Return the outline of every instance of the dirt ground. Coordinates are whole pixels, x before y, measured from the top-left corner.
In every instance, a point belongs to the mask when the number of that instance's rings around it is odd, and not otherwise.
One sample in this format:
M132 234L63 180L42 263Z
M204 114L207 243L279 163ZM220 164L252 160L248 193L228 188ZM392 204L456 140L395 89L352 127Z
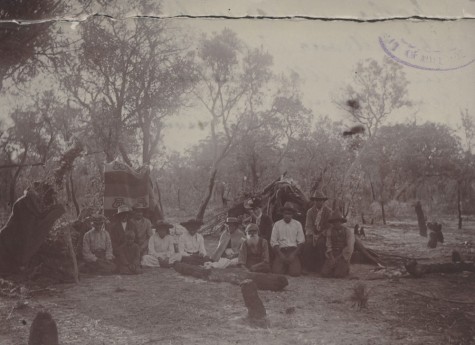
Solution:
M405 270L397 265L382 269L366 265L353 265L350 279L326 279L313 275L289 279L289 286L282 292L258 291L268 312L269 329L251 328L244 318L247 312L238 286L225 283L213 283L179 275L172 269L150 269L140 276L83 277L78 285L53 286L56 292L47 291L30 298L26 307L13 308L19 300L0 298L0 345L26 345L31 321L38 310L45 309L51 312L58 325L61 344L80 345L123 344L287 344L355 345L364 344L475 344L475 273L434 274L418 279L405 277ZM416 223L394 222L386 226L375 225L366 228L365 246L392 254L417 258L421 263L449 261L452 249L457 248L465 258L475 254L462 244L467 240L475 244L475 221L469 222L463 231L455 230L456 223L447 221L444 226L445 243L434 250L426 248L427 239L419 236ZM355 285L363 282L370 290L368 308L360 310L353 306L349 298ZM209 251L216 245L216 238L206 238Z

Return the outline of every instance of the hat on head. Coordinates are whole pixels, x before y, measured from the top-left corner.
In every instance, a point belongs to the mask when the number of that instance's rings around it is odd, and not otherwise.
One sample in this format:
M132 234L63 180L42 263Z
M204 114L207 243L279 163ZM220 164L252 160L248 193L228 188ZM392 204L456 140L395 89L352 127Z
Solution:
M297 212L294 206L291 202L286 202L282 208L281 210L283 213L286 212L290 212L295 213Z
M160 220L156 222L155 227L157 229L168 229L173 228L173 225L165 221L161 220Z
M259 232L259 229L257 225L253 223L249 223L251 224L248 224L245 230L246 233L253 232Z
M116 212L117 216L119 214L130 212L132 211L129 206L126 205L122 205L117 208L117 214Z
M137 210L139 211L144 210L149 208L142 203L136 203L132 208L134 209L132 210Z
M328 197L319 189L315 191L310 198L312 200L328 200Z
M254 197L247 200L244 203L244 208L249 210L257 207L261 207L261 200L258 198Z
M190 219L184 222L181 222L180 225L181 225L187 229L195 229L200 228L203 224L204 223L200 220L194 219Z
M106 222L108 220L102 215L97 213L90 216L90 219L93 224L102 224Z
M239 224L240 222L238 218L234 217L227 217L225 222L226 224L230 224L234 223L235 224Z
M345 223L347 222L346 218L343 217L339 209L335 210L334 210L330 216L328 222L331 223Z

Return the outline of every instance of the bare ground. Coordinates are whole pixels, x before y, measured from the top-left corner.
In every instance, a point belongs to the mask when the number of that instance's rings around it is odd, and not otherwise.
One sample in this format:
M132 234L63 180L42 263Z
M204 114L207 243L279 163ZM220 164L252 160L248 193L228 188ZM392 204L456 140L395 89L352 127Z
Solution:
M49 310L57 322L62 344L88 345L113 344L294 344L355 344L475 344L475 274L466 272L448 275L434 274L420 279L406 278L404 269L395 266L382 270L366 265L353 265L351 277L343 280L325 279L314 275L289 279L289 286L282 292L259 291L267 311L270 327L266 329L251 328L244 318L246 313L239 287L226 283L213 283L182 276L170 269L151 269L139 276L84 277L79 284L53 286L58 292L38 294L28 300L28 306L21 308L13 308L18 301L13 299L0 298L0 345L26 345L30 324L37 311L43 309ZM419 237L416 223L393 223L387 226L374 226L366 228L365 246L395 255L417 257L423 263L449 261L452 249L457 248L465 258L474 254L461 243L471 240L475 245L475 222L470 222L463 231L456 230L454 222L444 224L445 244L435 249L426 248L427 239ZM349 299L353 287L359 282L365 283L370 290L368 309L357 310ZM206 242L210 250L216 243L216 239L210 237Z

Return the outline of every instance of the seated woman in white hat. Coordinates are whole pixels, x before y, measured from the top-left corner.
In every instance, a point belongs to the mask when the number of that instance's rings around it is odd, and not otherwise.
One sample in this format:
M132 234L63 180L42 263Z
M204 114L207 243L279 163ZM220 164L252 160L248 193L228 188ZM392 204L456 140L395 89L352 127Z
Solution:
M156 231L150 238L148 242L148 253L142 257L142 266L151 267L168 267L175 262L181 260L181 256L179 253L175 253L174 245L174 241L171 235L168 234L169 229L173 228L172 224L162 221L158 221L155 227Z

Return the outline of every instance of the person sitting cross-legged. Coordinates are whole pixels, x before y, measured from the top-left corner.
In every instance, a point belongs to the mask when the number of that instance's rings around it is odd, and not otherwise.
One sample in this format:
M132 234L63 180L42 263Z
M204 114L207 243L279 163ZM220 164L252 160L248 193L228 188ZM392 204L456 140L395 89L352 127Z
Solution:
M300 276L302 269L300 259L299 257L304 245L305 239L301 223L293 218L296 212L296 211L291 203L286 202L282 210L283 218L274 224L271 237L271 245L275 253L275 257L272 266L272 271L277 274L283 274L287 271L290 276Z
M246 228L246 240L242 244L240 250L238 264L244 266L252 272L270 273L269 253L268 244L266 240L258 235L259 227L255 224L250 223Z
M221 235L217 248L211 257L212 262L205 262L205 268L219 268L223 269L232 266L237 266L240 247L242 242L244 239L244 234L239 227L240 227L240 222L238 218L232 217L228 217L225 222L225 228Z
M346 220L341 214L339 210L334 210L329 219L331 226L327 231L326 238L326 259L321 272L322 276L327 277L342 278L347 276L350 271L350 260L354 249L355 237L353 231L343 225L346 221Z
M103 274L113 274L116 269L113 259L114 259L111 240L109 234L104 227L105 217L101 215L96 214L92 216L92 229L85 233L83 238L82 253L83 260L85 261L84 271L88 273Z
M139 245L135 241L135 232L125 232L125 241L118 249L118 258L117 258L119 273L122 274L138 274L142 273L140 262L140 249Z
M225 258L230 260L234 259L238 257L241 244L244 239L244 234L239 228L240 223L238 218L232 217L228 217L225 222L226 228L222 233L219 240L218 246L215 251L211 257L211 259L215 262L219 261L220 258Z
M189 221L179 223L188 230L180 236L178 243L178 250L182 257L182 262L185 263L197 265L202 265L206 262L211 261L207 254L204 244L204 239L202 235L197 232L201 226L202 222L198 220L194 219L187 220Z
M149 240L148 245L148 253L142 257L142 266L151 267L158 267L167 268L175 262L181 260L181 256L179 253L175 253L174 242L173 237L168 234L169 229L173 227L171 224L160 220L155 226L156 230Z

